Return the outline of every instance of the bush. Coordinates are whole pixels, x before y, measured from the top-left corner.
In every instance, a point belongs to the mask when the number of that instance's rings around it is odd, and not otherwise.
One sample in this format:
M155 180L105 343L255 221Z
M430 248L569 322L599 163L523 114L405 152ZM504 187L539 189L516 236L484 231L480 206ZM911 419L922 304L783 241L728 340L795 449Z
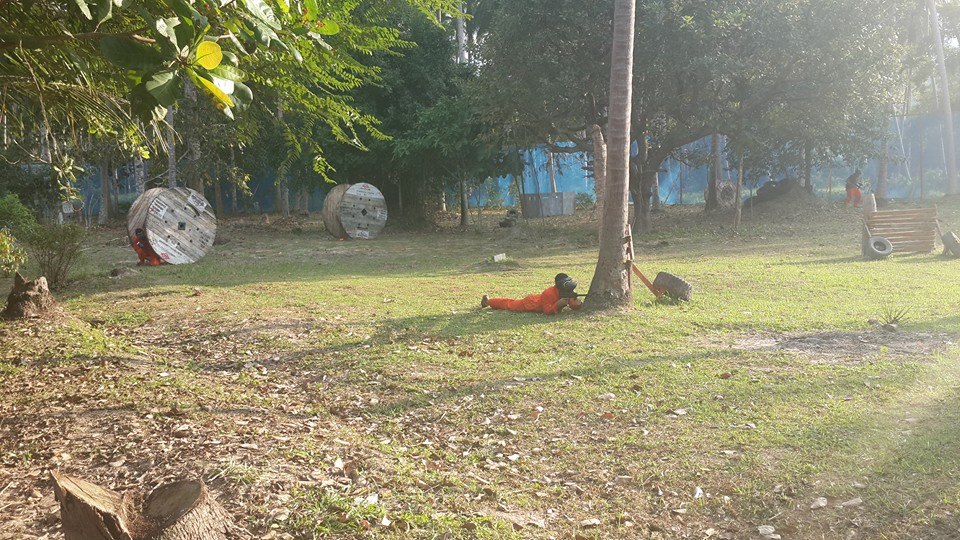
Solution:
M5 228L0 230L0 275L5 277L10 275L17 271L26 261L26 253L18 246L16 241L10 232Z
M51 288L59 288L66 284L70 269L79 257L86 233L84 229L78 226L69 224L35 227L29 238L29 244L30 250L40 269L42 275L46 277Z
M21 238L27 238L36 225L36 221L34 215L30 209L23 205L17 196L13 194L9 194L0 198L0 228L6 228L11 235L15 235Z
M584 210L591 209L595 207L595 203L591 195L586 193L577 193L575 196L575 207L579 210Z

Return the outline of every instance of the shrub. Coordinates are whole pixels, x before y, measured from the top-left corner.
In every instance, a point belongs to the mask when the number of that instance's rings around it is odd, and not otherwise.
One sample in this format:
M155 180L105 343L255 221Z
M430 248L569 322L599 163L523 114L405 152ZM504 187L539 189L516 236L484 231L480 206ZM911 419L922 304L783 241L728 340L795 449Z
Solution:
M31 210L22 204L18 197L13 194L9 194L0 198L0 228L7 228L10 234L25 238L29 237L31 231L36 225L36 220Z
M22 248L20 248L12 235L6 228L0 230L0 276L9 276L18 270L20 266L24 264L26 260L26 255Z
M584 210L591 209L595 207L595 203L592 196L586 193L577 193L575 196L575 207L579 210Z
M30 250L40 269L42 275L46 277L51 288L59 288L66 284L70 269L79 257L86 232L82 227L71 224L35 227L30 237L29 244Z

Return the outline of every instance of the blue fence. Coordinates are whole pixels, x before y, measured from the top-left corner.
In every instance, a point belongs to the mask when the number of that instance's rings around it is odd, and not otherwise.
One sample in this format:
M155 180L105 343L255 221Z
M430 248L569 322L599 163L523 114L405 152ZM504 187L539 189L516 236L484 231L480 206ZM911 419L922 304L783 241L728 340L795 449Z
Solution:
M888 176L888 196L895 198L937 197L946 190L945 153L940 116L917 116L894 119L890 122ZM660 198L666 204L702 204L709 174L705 157L710 153L710 139L706 138L685 147L682 154L702 157L692 162L704 165L690 165L670 158L660 166ZM593 199L594 185L590 172L584 169L592 158L589 154L581 152L554 152L554 175L558 191L584 194ZM521 156L523 162L522 187L524 193L550 193L551 187L547 148L541 146L522 151ZM511 188L517 181L509 175L488 180L471 192L469 200L472 207L496 205L516 206ZM251 197L241 197L236 206L243 212L271 212L276 208L274 177L259 177L250 182ZM814 172L814 186L823 195L831 191L834 197L843 197L843 181L853 170L853 166L839 160ZM100 198L100 175L97 167L90 167L78 185L89 213L98 213ZM115 192L121 201L131 201L136 196L132 168L126 167L118 171L119 187ZM875 183L880 165L876 159L859 164L866 181ZM322 207L325 189L316 189L310 194L310 211L319 211ZM724 159L723 179L735 182L736 170ZM744 187L744 197L770 179L765 177ZM234 205L229 190L224 189L224 206L229 209ZM960 114L955 119L955 129L960 135ZM456 191L449 191L448 201L456 201ZM799 171L788 171L787 176L799 178ZM207 197L212 197L212 189L208 189Z

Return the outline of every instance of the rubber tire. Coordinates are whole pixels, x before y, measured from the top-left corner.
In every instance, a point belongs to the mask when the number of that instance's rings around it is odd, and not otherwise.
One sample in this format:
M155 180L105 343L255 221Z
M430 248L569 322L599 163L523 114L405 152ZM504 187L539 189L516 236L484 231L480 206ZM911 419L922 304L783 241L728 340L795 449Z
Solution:
M891 242L885 238L877 236L868 238L865 248L866 257L873 260L880 260L885 259L893 253L894 249Z
M942 235L942 239L946 252L954 257L960 257L960 239L954 232L948 232Z
M660 271L653 282L654 286L664 289L669 297L676 300L690 301L694 290L693 286L681 278L677 276Z

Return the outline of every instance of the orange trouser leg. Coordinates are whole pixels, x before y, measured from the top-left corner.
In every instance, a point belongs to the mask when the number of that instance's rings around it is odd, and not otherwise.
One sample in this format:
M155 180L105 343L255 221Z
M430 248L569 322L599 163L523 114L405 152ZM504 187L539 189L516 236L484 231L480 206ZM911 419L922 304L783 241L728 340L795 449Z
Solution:
M500 310L519 311L527 311L524 301L520 300L504 298L491 298L488 303L492 309Z

